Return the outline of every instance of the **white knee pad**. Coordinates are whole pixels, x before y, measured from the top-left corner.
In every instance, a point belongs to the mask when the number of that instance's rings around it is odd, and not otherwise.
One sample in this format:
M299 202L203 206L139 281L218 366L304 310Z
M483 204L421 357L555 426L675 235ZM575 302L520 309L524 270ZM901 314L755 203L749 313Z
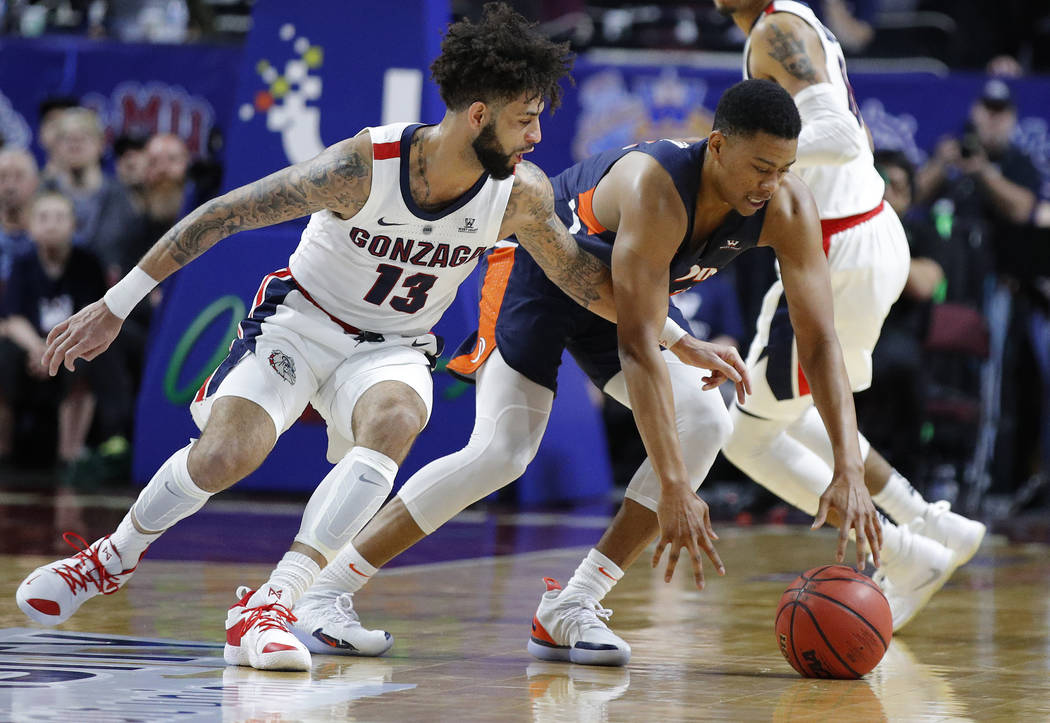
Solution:
M312 495L305 510L300 529L294 541L313 547L330 561L376 513L391 491L398 466L392 459L377 451L358 446L352 449L325 477Z
M731 434L732 423L724 402L718 390L703 391L701 378L708 372L684 364L671 353L665 351L675 404L676 427L680 442L683 458L693 489L697 489L706 477L720 449ZM624 496L655 512L660 499L661 485L649 459L645 459L633 477ZM604 391L625 405L630 406L623 374L619 373L607 384Z
M406 481L398 495L416 523L428 535L466 507L520 477L537 452L549 418L553 395L549 389L533 382L509 367L496 350L483 365L478 376L475 425L467 446L452 454L431 462Z

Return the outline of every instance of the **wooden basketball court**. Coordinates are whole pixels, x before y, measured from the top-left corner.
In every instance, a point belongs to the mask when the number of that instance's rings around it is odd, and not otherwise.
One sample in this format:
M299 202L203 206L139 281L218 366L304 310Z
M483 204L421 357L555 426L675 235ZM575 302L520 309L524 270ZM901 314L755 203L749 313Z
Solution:
M68 623L51 630L31 624L15 606L14 590L29 570L58 556L49 549L59 536L46 521L57 513L49 504L31 496L7 496L2 511L5 554L0 559L0 720L65 721L333 721L659 721L700 720L1009 721L1050 719L1050 601L1050 559L1044 544L1010 544L994 536L893 642L881 664L861 681L802 680L779 654L772 628L779 593L802 570L830 561L834 537L799 527L718 527L727 577L712 576L704 593L692 589L683 569L669 586L641 561L604 602L615 611L610 625L633 646L633 658L626 668L602 668L537 662L524 649L545 575L565 580L605 525L604 516L464 514L405 556L410 564L385 570L354 600L365 624L392 631L396 643L388 655L376 659L315 656L310 673L270 673L223 665L223 622L237 585L261 583L298 526L298 506L261 507L222 502L177 526L151 550L128 586L116 595L92 599ZM59 512L62 523L81 518L88 541L115 525L131 500L98 500L77 511ZM24 554L31 545L48 554Z

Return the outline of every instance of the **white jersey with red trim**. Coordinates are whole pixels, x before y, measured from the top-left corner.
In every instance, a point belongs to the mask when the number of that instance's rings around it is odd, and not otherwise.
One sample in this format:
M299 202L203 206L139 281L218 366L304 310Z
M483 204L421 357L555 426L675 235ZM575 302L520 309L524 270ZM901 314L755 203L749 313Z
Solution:
M824 50L826 73L835 90L835 95L842 108L857 118L856 132L863 150L858 156L841 165L819 165L796 169L797 174L804 180L814 195L821 219L846 217L867 212L876 207L883 198L884 181L875 169L859 110L849 83L842 49L834 35L823 25L807 5L791 0L774 0L764 9L764 14L784 12L798 16L815 30ZM750 78L749 63L752 37L749 33L744 51L744 79Z
M410 195L408 162L412 133L422 125L401 123L368 128L373 148L371 188L366 204L351 218L343 219L327 209L313 214L289 263L290 274L313 301L334 318L363 330L412 336L429 331L454 299L459 285L467 278L482 253L496 243L515 177L496 181L485 172L463 196L440 212L431 213L419 208Z

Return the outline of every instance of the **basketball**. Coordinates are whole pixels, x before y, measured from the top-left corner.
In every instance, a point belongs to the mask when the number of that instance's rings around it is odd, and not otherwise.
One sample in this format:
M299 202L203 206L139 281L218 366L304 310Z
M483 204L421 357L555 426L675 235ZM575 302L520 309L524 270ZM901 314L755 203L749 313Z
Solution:
M823 678L857 679L871 671L881 660L890 642L893 628L890 607L878 585L866 576L844 565L829 565L808 570L791 583L780 598L775 620L775 630L780 651L792 667L804 677Z

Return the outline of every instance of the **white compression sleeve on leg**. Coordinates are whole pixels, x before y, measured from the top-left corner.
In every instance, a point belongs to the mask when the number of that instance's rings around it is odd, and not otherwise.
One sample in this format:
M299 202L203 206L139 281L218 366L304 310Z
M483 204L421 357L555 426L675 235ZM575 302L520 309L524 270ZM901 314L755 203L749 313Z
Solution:
M311 496L303 516L301 526L295 541L309 546L321 553L329 562L377 512L391 491L398 466L391 458L377 451L357 446L338 462L322 481Z
M802 128L798 141L796 169L819 165L842 165L855 158L867 149L867 137L856 116L852 114L837 95L838 91L831 83L819 83L807 87L794 96L802 121Z
M520 477L537 451L548 421L553 398L552 391L530 380L510 367L496 349L483 365L478 376L475 427L465 448L427 464L407 481L397 495L424 533L429 534L471 504Z
M140 527L147 531L159 533L200 509L212 494L198 487L190 477L187 464L189 454L194 442L174 453L155 474L134 503L130 512Z
M728 412L718 390L703 391L701 378L708 372L685 364L671 353L666 351L662 353L667 363L675 404L676 426L684 462L694 489L698 488L706 476L719 451L732 429ZM656 510L660 499L661 485L650 461L647 457L632 478L625 493L626 497L651 510ZM621 371L607 383L603 391L624 405L630 407L624 376Z
M787 428L787 433L823 459L830 469L834 467L834 459L832 446L822 419L815 407L810 407L805 414ZM866 460L871 448L870 443L862 434L858 433L858 442L862 459Z
M818 455L786 432L787 423L758 418L743 412L734 406L732 412L733 432L723 451L727 459L755 481L794 506L812 515L816 515L820 497L832 479L832 468Z

